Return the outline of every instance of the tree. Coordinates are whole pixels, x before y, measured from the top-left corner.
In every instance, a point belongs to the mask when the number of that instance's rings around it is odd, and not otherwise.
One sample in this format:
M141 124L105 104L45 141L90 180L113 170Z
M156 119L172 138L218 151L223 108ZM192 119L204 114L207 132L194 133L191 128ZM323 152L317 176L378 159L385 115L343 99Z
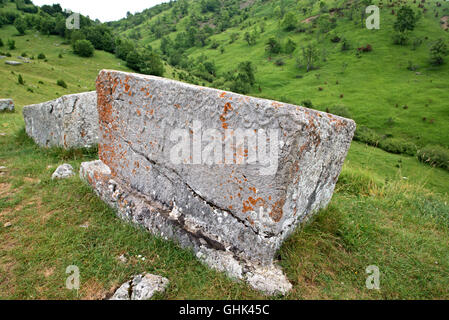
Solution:
M304 63L305 63L307 72L314 69L315 67L315 62L318 60L319 54L318 48L313 44L308 44L307 46L302 48L302 55Z
M281 51L281 47L278 41L273 37L269 38L266 44L266 51L268 51L270 53L276 54L280 52Z
M8 47L11 51L12 50L16 49L15 40L9 39L8 40Z
M130 52L129 52L126 58L126 62L128 67L138 72L140 71L141 65L141 57L138 53L137 51L132 51Z
M151 75L159 76L163 76L165 70L163 62L159 55L152 51L150 52L146 52L142 55L143 63L140 72Z
M90 41L88 40L78 40L74 43L73 48L75 53L82 57L92 57L94 53L94 47Z
M407 31L413 31L415 27L418 20L418 15L414 13L414 11L408 6L404 6L399 9L396 22L394 24L394 29L398 32L403 33Z
M295 42L289 38L286 43L285 46L285 53L290 54L294 52L297 46Z
M14 23L14 27L16 28L20 35L24 35L26 30L27 26L25 19L21 17L20 17L16 19Z
M245 61L240 63L239 62L238 69L239 70L238 77L239 79L250 84L252 87L255 83L255 74L254 76L255 71L251 61Z
M444 40L440 38L434 43L430 49L431 63L431 64L436 65L440 65L444 63L444 57L448 55L449 53L449 49L447 45L444 41Z
M123 40L120 39L116 40L116 48L115 53L118 58L126 61L126 59L128 55L130 52L135 50L135 48L134 43L128 40Z
M281 24L283 29L287 31L291 31L294 30L297 24L297 19L294 13L290 11L285 16Z
M248 45L251 46L256 44L256 41L257 35L254 31L253 33L246 32L244 36L245 41L247 41Z

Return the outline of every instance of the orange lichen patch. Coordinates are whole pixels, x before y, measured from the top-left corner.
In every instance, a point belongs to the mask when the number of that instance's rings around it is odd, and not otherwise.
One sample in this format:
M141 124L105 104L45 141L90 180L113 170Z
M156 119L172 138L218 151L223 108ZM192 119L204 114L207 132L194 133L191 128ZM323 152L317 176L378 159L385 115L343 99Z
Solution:
M283 104L276 102L272 102L272 106L277 109L278 108L283 106Z
M178 109L179 109L182 107L178 104L173 105Z
M265 200L259 197L260 198L255 199L251 197L249 197L248 200L253 206L256 206L259 201L262 203L263 206L265 204Z
M224 98L225 97L227 93L225 92L223 92L220 96L220 98Z
M283 215L283 207L285 203L285 201L286 200L282 199L278 201L272 206L272 209L270 213L270 217L274 220L272 221L278 222L280 221Z
M222 115L220 115L220 121L222 122L222 126L224 129L228 129L228 124L226 122L226 117L230 110L231 112L233 109L232 105L228 102L229 103L226 103L224 107L224 111Z
M243 210L241 210L245 213L250 211L254 211L253 207L251 207L249 201L243 201Z
M141 111L138 109L136 109L136 112L138 116L141 116Z
M253 191L256 195L257 192L257 189L254 187L249 187L249 190Z
M247 217L248 223L249 221L251 225L254 225L254 221L249 217Z

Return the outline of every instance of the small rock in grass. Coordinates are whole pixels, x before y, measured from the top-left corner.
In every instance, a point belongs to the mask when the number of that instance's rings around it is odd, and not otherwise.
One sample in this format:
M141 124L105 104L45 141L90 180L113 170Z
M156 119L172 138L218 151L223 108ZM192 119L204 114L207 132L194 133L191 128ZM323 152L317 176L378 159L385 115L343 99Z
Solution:
M4 228L7 228L12 226L12 223L10 222L8 222L4 224Z
M6 111L13 112L15 110L14 105L14 103L12 99L0 99L0 112L4 112Z
M163 277L151 274L146 274L144 275L139 275L135 276L132 280L125 283L118 289L110 299L111 300L147 300L151 299L156 292L163 293L168 285L169 283L169 279Z
M128 260L125 255L126 254L123 254L119 256L118 259L119 261L125 264L126 264Z
M65 179L71 177L75 175L73 168L70 164L64 164L60 166L56 169L56 170L52 175L52 180L55 179Z

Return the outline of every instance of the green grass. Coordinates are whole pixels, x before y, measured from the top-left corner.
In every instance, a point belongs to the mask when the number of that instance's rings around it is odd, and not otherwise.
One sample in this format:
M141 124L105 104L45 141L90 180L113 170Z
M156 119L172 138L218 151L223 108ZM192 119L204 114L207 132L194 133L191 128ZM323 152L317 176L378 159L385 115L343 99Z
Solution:
M60 163L71 163L78 172L81 162L96 159L96 149L82 150L40 149L26 136L21 111L24 105L50 100L65 94L93 90L98 70L105 68L127 70L122 61L107 53L96 51L93 59L76 57L60 37L44 36L28 31L25 36L17 37L15 29L9 26L0 29L0 39L16 39L17 50L11 51L13 58L25 51L31 57L43 52L49 61L41 60L15 67L5 65L0 59L0 96L13 98L16 104L16 113L0 113L0 167L0 173L0 299L102 299L135 273L150 272L168 277L171 284L161 299L257 299L266 297L248 287L202 265L191 252L123 222L76 176L67 180L53 181L51 175ZM448 299L449 273L449 172L420 163L416 157L391 154L357 142L353 142L329 208L321 212L311 223L294 233L284 244L279 253L280 263L294 287L286 299ZM422 144L432 143L447 146L447 92L448 65L434 70L425 66L426 54L425 46L413 53L410 49L390 46L387 39L390 19L385 17L385 29L369 34L348 24L338 26L346 29L354 45L370 42L375 50L358 59L349 53L332 52L327 63L320 69L307 74L293 68L294 58L284 57L287 65L278 67L266 59L262 41L250 49L241 39L227 47L223 56L216 50L207 50L207 55L214 58L221 72L234 67L241 60L254 59L258 67L257 78L264 91L251 93L299 103L308 98L321 108L338 103L346 106L358 123ZM79 292L65 289L66 267L75 264L80 268L81 281ZM367 289L365 268L370 265L378 265L381 274L379 291ZM402 66L412 53L423 66L423 76L416 77ZM417 33L439 35L437 27L423 23L432 20L428 17L420 23ZM339 73L342 59L350 59L350 65L344 75ZM266 34L276 34L274 21L268 20ZM436 120L433 125L421 122L421 113ZM395 126L387 128L383 121L394 116ZM220 41L227 41L230 30L215 37ZM67 90L56 85L57 79L63 79L68 85ZM303 44L307 36L293 34L293 38ZM166 77L174 77L175 69L167 66ZM129 259L126 264L119 262L118 257L125 253ZM193 57L205 51L195 47L190 53ZM23 75L25 86L17 84L18 73ZM395 103L408 105L409 109L394 108ZM261 7L259 14L269 13L268 7ZM294 77L299 73L305 75L301 80ZM318 93L317 86L324 86L325 90ZM338 101L340 93L344 93L344 99ZM3 225L8 222L12 224L8 229Z
M98 299L112 293L115 288L131 276L143 272L151 272L168 277L172 283L161 299L251 299L264 297L243 283L238 283L200 264L191 252L124 223L77 177L61 181L51 181L51 174L60 163L69 162L77 171L81 162L96 158L95 152L65 151L39 149L24 133L5 126L6 117L0 122L7 135L0 137L0 164L8 168L0 177L0 225L10 221L13 226L6 228L0 227L0 236L3 240L0 246L0 298L17 299ZM377 299L381 298L398 299L412 298L435 299L448 298L449 271L449 211L447 191L448 172L425 166L413 158L389 154L383 151L354 142L329 209L320 213L314 221L288 239L280 251L281 264L294 287L287 299L350 298ZM365 267L376 264L381 270L381 291L365 289ZM79 292L65 289L66 269L70 264L80 267L81 283ZM116 259L124 252L130 259L125 265ZM145 256L145 261L138 260L137 255ZM402 170L395 166L401 160ZM427 181L428 190L421 186ZM408 181L401 177L408 174Z

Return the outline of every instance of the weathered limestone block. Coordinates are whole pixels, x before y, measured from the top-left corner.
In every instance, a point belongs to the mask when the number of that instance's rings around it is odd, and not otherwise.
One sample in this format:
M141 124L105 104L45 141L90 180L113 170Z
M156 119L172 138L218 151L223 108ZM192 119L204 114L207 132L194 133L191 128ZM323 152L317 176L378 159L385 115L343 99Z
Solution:
M351 120L297 106L187 84L157 77L102 70L97 81L98 107L100 122L99 153L100 161L82 164L80 173L93 187L101 198L117 210L120 217L143 226L152 232L177 241L183 246L193 248L199 258L212 267L225 271L233 277L247 280L252 286L269 294L286 293L291 287L281 270L273 264L274 255L286 237L293 232L296 226L329 203L355 130L355 123Z
M4 112L6 111L13 112L15 110L14 105L14 103L12 99L0 99L0 112Z
M25 121L27 134L34 139L35 142L41 146L46 147L58 146L68 148L90 147L98 143L98 134L99 130L96 91L67 95L54 100L39 104L27 106L23 108L23 114Z
M5 65L6 64L14 66L22 65L22 63L20 62L10 60L6 60L8 61L5 61Z

